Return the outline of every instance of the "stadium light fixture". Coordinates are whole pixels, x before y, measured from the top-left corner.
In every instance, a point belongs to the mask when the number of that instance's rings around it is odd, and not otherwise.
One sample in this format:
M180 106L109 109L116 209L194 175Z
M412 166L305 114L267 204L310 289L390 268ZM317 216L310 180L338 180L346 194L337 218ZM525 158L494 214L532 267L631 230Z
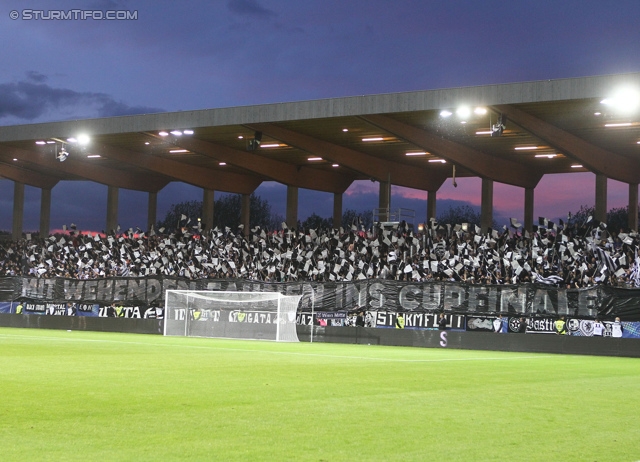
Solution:
M157 134L159 134L159 136L165 137L169 135L169 133L165 131L161 131Z
M496 123L491 126L491 137L498 137L502 136L503 133L506 128L507 118L507 116L503 114L500 114Z
M83 146L85 146L90 143L90 138L88 135L84 134L81 134L77 136L77 143Z
M262 137L263 135L261 131L255 131L254 133L254 137L247 140L247 144L246 147L248 151L253 151L257 149L259 147L263 147L267 145L261 145L262 141Z
M177 130L174 130L169 133L175 136L182 136L183 133L181 131Z
M44 141L36 141L35 144L40 145L44 145L47 143Z
M58 153L57 152L56 158L59 162L63 162L68 158L69 154L69 152L67 152L63 145Z
M440 112L440 116L444 118L447 118L451 116L452 114L453 113L447 110L444 110Z
M459 118L464 119L468 118L471 114L471 109L467 106L461 106L456 110L456 114Z
M624 123L610 123L603 125L608 128L627 127L632 126L632 124L631 122L628 122Z
M474 113L477 115L484 115L487 113L487 109L483 107L477 107L474 109Z
M193 135L194 133L194 131L190 129L185 129L187 130L183 130L183 134L186 135Z
M603 105L611 107L617 111L629 113L634 111L640 107L640 92L634 88L625 87L617 90L613 93L611 97L606 98L601 101Z

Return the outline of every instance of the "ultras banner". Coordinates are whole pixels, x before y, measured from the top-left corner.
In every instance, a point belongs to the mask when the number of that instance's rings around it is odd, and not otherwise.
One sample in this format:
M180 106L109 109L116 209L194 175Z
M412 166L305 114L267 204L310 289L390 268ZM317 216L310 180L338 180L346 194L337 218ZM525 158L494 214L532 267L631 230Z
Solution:
M450 313L468 314L503 313L515 316L521 315L556 316L561 315L590 318L598 316L608 317L619 316L626 320L640 320L640 289L624 289L599 286L583 289L562 289L539 284L505 285L470 285L451 282L427 282L415 283L384 280L370 280L326 283L308 282L272 283L243 280L224 280L214 279L188 280L168 277L118 278L83 280L57 278L49 279L10 277L0 279L0 297L2 301L12 301L20 299L31 302L63 303L68 302L107 305L114 303L130 306L163 307L165 291L169 289L198 290L261 291L303 295L302 308L318 311L337 311L363 308L372 311L427 312L444 311Z

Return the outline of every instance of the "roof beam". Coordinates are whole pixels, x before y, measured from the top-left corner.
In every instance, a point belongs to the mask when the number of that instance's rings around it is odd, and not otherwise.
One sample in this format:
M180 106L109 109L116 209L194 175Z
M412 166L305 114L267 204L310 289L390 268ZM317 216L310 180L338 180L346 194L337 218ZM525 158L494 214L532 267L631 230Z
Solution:
M601 148L511 105L495 105L493 109L507 116L507 119L560 151L564 154L578 160L592 171L613 179L630 184L637 184L640 180L640 164L628 158Z
M1 146L0 151L1 158L17 158L20 162L29 163L43 167L55 173L60 172L106 185L127 189L149 192L157 192L169 183L169 179L157 176L147 176L137 175L127 171L101 166L96 164L90 165L86 162L81 162L73 158L73 154L64 162L60 162L48 153L26 150L14 147Z
M51 189L60 181L55 177L44 175L38 172L28 170L6 163L6 159L3 157L0 161L0 176L17 182L27 184L27 185L43 189Z
M446 179L448 175L432 170L404 165L382 159L348 148L293 131L271 123L248 124L249 129L262 132L268 136L281 141L287 144L330 160L382 182L387 181L390 175L392 184L422 190L437 190Z
M201 188L241 194L250 194L259 186L262 181L260 177L229 172L224 172L192 165L174 160L139 152L102 144L97 146L94 151L108 158L139 167Z
M423 149L467 168L479 176L499 182L527 188L535 188L542 177L542 173L534 170L530 167L514 161L498 158L467 146L447 139L443 137L404 123L385 115L367 115L360 118Z
M296 167L295 165L258 155L251 152L243 151L191 137L174 138L171 142L177 146L244 169L251 171L262 176L268 177L283 184L321 191L336 193L343 193L351 184L355 180L354 176L307 167ZM155 139L164 139L158 135L150 133L145 133Z

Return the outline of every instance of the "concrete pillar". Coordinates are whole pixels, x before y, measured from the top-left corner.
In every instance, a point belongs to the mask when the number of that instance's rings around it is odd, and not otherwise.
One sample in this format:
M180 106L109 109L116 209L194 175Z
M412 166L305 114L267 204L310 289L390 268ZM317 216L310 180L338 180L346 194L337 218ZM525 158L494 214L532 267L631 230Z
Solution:
M607 177L602 174L596 174L596 186L595 209L595 216L594 218L602 222L606 222L607 216Z
M437 190L429 191L428 190L427 203L426 226L428 228L428 224L431 218L436 218L436 204Z
M119 188L112 186L108 186L107 205L106 232L108 233L117 229L118 221L118 204Z
M148 192L148 211L147 226L147 230L150 231L152 227L155 227L157 219L157 192Z
M203 197L202 214L201 221L202 227L204 231L208 231L213 228L214 212L214 190L204 189L203 192Z
M241 222L244 226L244 236L247 237L249 236L250 226L250 194L242 194L241 199Z
M298 187L288 185L287 188L286 220L287 226L292 229L297 229L298 213Z
M337 229L341 226L342 222L342 203L343 197L342 193L334 193L333 208L333 229Z
M380 212L379 217L380 221L389 221L390 201L391 185L389 181L380 181L379 186L379 206Z
M493 219L493 180L482 178L481 207L481 227L482 233L488 232L488 229L492 227Z
M41 189L41 196L40 219L40 237L44 238L48 237L50 230L50 221L51 201L51 197L52 189Z
M12 238L15 240L22 238L22 232L24 209L24 195L25 187L24 183L14 182L13 212L12 233Z
M632 230L638 230L638 183L635 184L629 184L629 192L628 215L628 227Z
M534 212L534 188L525 188L524 218L524 230L531 232L533 228Z

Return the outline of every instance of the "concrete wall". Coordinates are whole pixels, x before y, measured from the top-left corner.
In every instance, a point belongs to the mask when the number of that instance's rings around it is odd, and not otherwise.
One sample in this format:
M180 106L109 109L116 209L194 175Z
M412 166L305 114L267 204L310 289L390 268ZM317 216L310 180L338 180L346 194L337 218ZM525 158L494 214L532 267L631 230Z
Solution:
M328 327L313 326L313 342L361 344L438 348L543 353L640 357L640 344L637 339L578 337L549 334L499 334L488 332L470 332L426 330L389 329L353 327ZM311 326L298 326L298 336L301 341L311 341Z

